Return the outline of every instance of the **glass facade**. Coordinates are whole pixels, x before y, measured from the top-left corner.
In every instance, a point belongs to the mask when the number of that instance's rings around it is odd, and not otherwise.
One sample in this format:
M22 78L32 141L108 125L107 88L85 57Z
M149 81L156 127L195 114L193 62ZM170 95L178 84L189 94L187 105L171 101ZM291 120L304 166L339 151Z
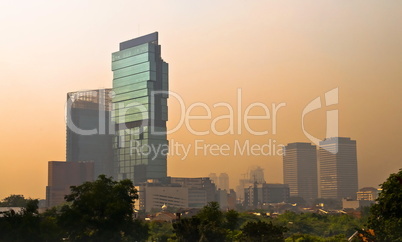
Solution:
M67 108L66 155L67 162L94 161L94 178L102 174L109 176L113 176L113 157L112 142L114 137L113 132L113 127L110 123L111 115L111 97L112 89L101 89L94 90L71 92L67 94L67 103L69 108Z
M150 179L167 177L167 163L166 154L168 142L166 136L168 76L168 64L161 59L161 47L158 43L158 32L151 34L120 43L120 50L112 54L113 87L114 95L112 101L113 105L112 120L115 124L116 134L113 142L114 158L114 171L116 179L130 179L136 184L143 182ZM152 133L157 130L158 134Z

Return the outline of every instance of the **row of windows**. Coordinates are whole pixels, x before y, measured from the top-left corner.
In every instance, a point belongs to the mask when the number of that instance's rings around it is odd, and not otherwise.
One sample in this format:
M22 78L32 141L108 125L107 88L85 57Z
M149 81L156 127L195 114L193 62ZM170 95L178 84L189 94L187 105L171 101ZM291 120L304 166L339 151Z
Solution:
M124 86L131 84L147 81L156 81L156 72L154 71L147 71L145 72L140 73L133 75L127 76L119 78L114 78L113 81L113 86L114 88Z
M133 56L123 59L122 59L112 62L112 70L114 71L128 66L137 64L150 61L155 61L155 55L152 53L146 52L148 53L145 53Z
M131 83L127 85L118 87L113 89L115 94L116 95L132 91L136 90L149 88L149 89L153 90L154 85L153 82L147 81L143 81L141 82Z
M166 167L162 166L147 166L147 173L152 173L150 172L157 173L166 173ZM127 166L125 167L119 167L118 169L119 173L134 173L135 167L136 166Z
M150 96L151 89L145 88L146 89L141 89L133 90L133 91L121 94L116 94L116 95L113 99L113 103L118 102L126 100L135 99L140 97L149 96Z
M129 149L130 147L147 146L164 145L168 145L168 140L162 139L142 139L138 140L136 139L128 140L126 139L131 137L128 137L124 136L119 138L118 138L115 143L118 143L122 149ZM121 146L124 144L126 146Z
M139 151L141 153L137 153L138 151L133 148L132 153L128 154L120 155L116 155L116 157L117 161L122 162L131 161L142 161L138 163L138 164L148 164L148 160L149 161L153 161L157 163L159 163L163 162L166 158L167 154L166 155L167 151L165 148L163 151L164 153L161 153L162 151L156 153L153 151L149 151L149 152L145 154L141 152L147 152L145 151ZM142 160L146 160L147 162L143 163Z
M154 62L145 62L143 63L131 66L126 67L122 69L120 69L113 71L113 78L115 79L123 77L137 74L142 72L155 71L156 71L156 63Z
M146 126L139 127L142 129L143 133L148 133L152 131L159 132L166 132L166 127L151 127L146 125ZM129 129L125 129L116 131L116 133L120 136L124 135L128 135L137 134L138 132L138 128L133 128Z
M120 116L114 117L112 117L112 121L116 123L116 124L120 124L137 121L153 119L155 117L152 112L142 112L140 113L128 114ZM161 120L166 121L168 120L167 113L168 112L162 112L161 115Z
M128 143L122 143L127 141L130 146L124 146L126 147L130 147L133 145L143 144L142 141L145 140L152 140L153 143L156 140L161 141L161 140L168 144L166 133L159 135L151 134L147 132L139 132L128 135L120 136L119 140L117 142L117 139L114 143L116 146L122 144L126 145ZM130 142L134 142L135 143L130 143ZM120 147L123 148L125 147Z
M150 113L148 112L141 112L143 113L138 113L127 115L120 116L112 118L113 121L118 124L124 123L137 121L146 120L150 119Z
M134 98L130 100L123 101L115 103L113 103L114 106L112 107L116 110L120 110L120 109L132 107L140 105L144 105L144 106L150 103L150 98L149 96L145 96L145 97Z
M145 43L145 44L140 45L130 48L120 51L113 53L112 54L112 61L117 61L126 58L136 55L141 54L147 52L155 52L155 45L153 45L149 43Z

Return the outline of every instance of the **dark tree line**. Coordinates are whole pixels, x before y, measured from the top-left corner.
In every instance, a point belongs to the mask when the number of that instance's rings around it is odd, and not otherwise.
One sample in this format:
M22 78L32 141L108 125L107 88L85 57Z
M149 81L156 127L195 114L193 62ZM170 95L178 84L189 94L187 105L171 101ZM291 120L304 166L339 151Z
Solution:
M66 204L60 207L54 207L41 214L38 213L38 200L26 199L20 195L13 195L3 200L2 204L11 207L24 207L21 212L9 211L0 214L0 242L7 241L109 241L180 241L184 242L231 241L328 241L346 241L349 236L358 230L353 241L379 242L384 241L402 241L402 169L399 173L393 174L381 185L382 189L376 204L371 207L368 217L360 220L347 215L321 215L313 213L298 214L291 212L287 212L276 218L257 216L247 213L239 213L233 210L225 212L221 211L218 203L212 202L199 211L197 215L186 218L182 218L172 224L155 222L147 223L134 219L133 209L134 201L139 197L130 180L115 181L102 175L95 182L88 182L78 186L71 187L71 194L66 196Z
M21 212L9 211L4 213L0 220L0 241L101 241L146 241L149 234L149 229L146 224L134 219L133 215L134 209L134 201L138 197L137 192L130 180L123 180L119 182L114 181L110 178L101 175L95 182L87 182L79 186L75 186L71 187L71 194L65 197L67 204L59 208L53 208L42 214L38 214L38 200L28 200L24 208Z
M248 221L244 226L240 226L240 214L234 210L230 210L225 213L221 211L217 202L210 202L196 215L190 218L185 218L173 224L173 228L178 241L187 242L193 242L198 241L202 242L213 241L219 242L224 241L270 241L275 242L284 241L284 232L286 231L286 227L278 225L275 225L271 222L260 221L256 222L252 221Z

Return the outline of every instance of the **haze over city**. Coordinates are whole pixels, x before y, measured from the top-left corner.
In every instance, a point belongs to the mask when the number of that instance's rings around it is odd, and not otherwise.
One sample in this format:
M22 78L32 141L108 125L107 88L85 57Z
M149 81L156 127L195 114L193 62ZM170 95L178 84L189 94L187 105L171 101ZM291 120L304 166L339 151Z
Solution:
M227 173L230 178L230 188L234 188L242 176L251 167L259 166L264 169L266 182L282 183L282 159L280 146L293 142L311 142L302 130L302 113L306 106L317 97L321 98L322 107L307 114L304 118L304 130L322 140L326 135L327 110L339 110L339 136L350 137L357 141L357 155L360 187L377 186L400 167L400 143L402 116L401 108L402 74L401 64L402 60L402 2L357 1L353 2L341 1L314 2L310 1L251 2L241 1L148 1L90 2L45 1L25 2L1 1L0 8L2 37L0 41L1 65L0 105L2 113L0 144L0 184L0 197L23 193L26 197L45 198L48 161L66 161L65 143L66 139L65 108L67 92L112 87L111 53L117 51L120 42L158 31L164 61L169 62L169 89L181 96L185 106L183 110L178 99L171 96L168 101L169 111L168 130L180 128L168 135L169 144L195 145L195 140L207 144L229 145L231 151L226 155L219 155L190 152L185 157L171 149L167 162L168 176L202 177L212 173ZM263 145L269 143L273 153L267 155L233 155L237 142ZM191 105L200 102L211 109L211 117L205 120L194 120L178 125ZM269 107L270 118L248 121L249 128L242 122L248 106L258 102ZM233 131L223 135L213 132L213 119L228 114L226 107L213 107L218 103L226 103L233 108L233 125L229 118L216 123L217 130L222 132L233 126ZM334 89L338 90L338 104L325 107L325 93ZM191 111L190 115L207 115L206 109L197 107ZM252 115L266 115L260 105L250 110ZM269 133L255 136L250 130ZM283 104L273 117L274 107ZM194 131L211 133L195 135Z

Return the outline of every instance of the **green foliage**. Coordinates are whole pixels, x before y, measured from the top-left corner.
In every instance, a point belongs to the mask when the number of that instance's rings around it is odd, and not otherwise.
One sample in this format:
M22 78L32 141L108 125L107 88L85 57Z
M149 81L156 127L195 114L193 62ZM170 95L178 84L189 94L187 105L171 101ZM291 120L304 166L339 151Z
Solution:
M196 216L194 216L190 218L185 218L173 224L174 231L179 242L195 242L200 240L200 232L201 220Z
M62 234L56 224L56 220L53 220L49 217L42 216L38 214L38 200L32 200L28 199L25 207L21 212L17 213L12 210L7 212L3 212L3 217L0 217L0 241L60 241L62 238Z
M202 221L211 221L215 222L217 226L223 225L222 224L224 220L223 212L220 210L219 203L217 202L209 202L202 210L201 209L197 215Z
M150 238L148 238L152 241L159 242L165 242L169 240L169 239L173 239L175 236L174 232L173 231L173 227L171 223L163 222L156 222L154 221L149 224L150 232Z
M297 214L293 212L285 212L284 214L280 215L276 221L277 223L287 227L289 229L286 235L290 236L294 234L306 234L315 235L321 237L330 237L336 235L343 235L350 236L354 233L356 229L363 226L363 221L348 215L343 214L335 215L322 215L315 213L307 213Z
M240 226L238 227L242 227L248 222L257 222L263 219L261 216L256 216L256 215L244 212L239 214L238 223Z
M0 202L0 207L25 207L27 202L30 199L25 199L23 195L10 195L2 200L2 202Z
M219 207L219 203L215 202L209 202L197 215L190 218L181 219L180 221L173 224L174 231L178 240L183 242L190 241L224 241L227 235L227 231L224 227L228 223L225 223L225 218L224 214ZM233 219L231 222L234 223Z
M284 232L286 232L286 227L282 226L277 226L270 222L269 223L261 221L257 221L259 222L248 222L242 229L243 236L242 239L244 241L259 241L264 242L262 241L271 242L279 242L284 241Z
M286 239L285 242L346 242L348 241L344 235L338 235L331 237L326 237L326 238L318 236L306 234L294 234Z
M234 230L238 228L239 222L239 213L236 211L234 210L230 210L224 214L225 222L225 228L226 228L233 231Z
M389 178L381 185L382 191L377 199L377 203L372 206L370 210L371 214L368 221L368 227L374 230L375 236L379 241L402 241L402 173L402 169L397 173L391 174Z
M221 211L217 202L210 202L195 216L189 218L185 218L173 224L174 231L179 242L180 241L219 241L230 241L237 240L239 237L240 231L235 231L239 223L239 213L233 210L229 210L228 212L224 213Z
M134 222L133 218L134 200L138 198L137 192L134 188L131 180L124 180L117 182L102 175L94 182L87 182L79 186L75 186L71 187L71 194L65 197L67 202L71 202L70 206L66 205L61 209L61 213L58 220L60 225L66 230L69 240L74 241L121 241L124 239L131 238L140 241L146 240L148 236L148 228Z

